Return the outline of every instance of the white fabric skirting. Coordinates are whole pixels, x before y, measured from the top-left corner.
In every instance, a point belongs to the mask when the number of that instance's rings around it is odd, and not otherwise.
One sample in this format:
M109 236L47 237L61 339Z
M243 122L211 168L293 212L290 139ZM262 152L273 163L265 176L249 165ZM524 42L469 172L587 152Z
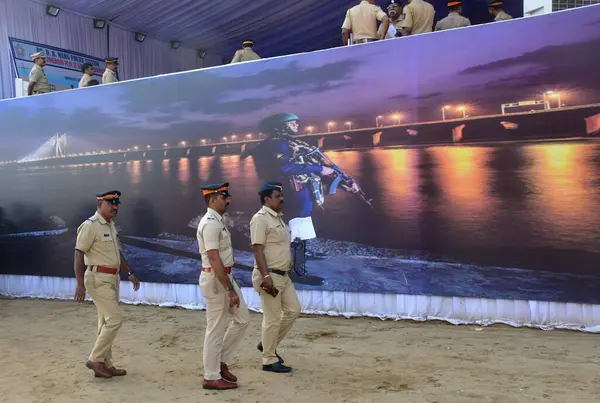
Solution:
M525 326L547 330L556 329L567 329L595 333L600 333L600 305L573 303L549 302L437 296L380 294L346 292L314 291L298 290L303 313L350 317L362 316L396 320L406 319L419 321L436 320L446 321L456 325L463 324L475 324L483 326L500 323L518 327ZM133 292L130 282L121 282L121 302L129 304L140 304L198 309L204 309L205 303L198 286L185 284L143 283L139 291ZM74 278L65 278L15 275L0 275L0 294L10 297L21 297L55 299L73 299L76 282ZM261 312L259 295L251 288L243 288L242 292L249 308L254 311Z

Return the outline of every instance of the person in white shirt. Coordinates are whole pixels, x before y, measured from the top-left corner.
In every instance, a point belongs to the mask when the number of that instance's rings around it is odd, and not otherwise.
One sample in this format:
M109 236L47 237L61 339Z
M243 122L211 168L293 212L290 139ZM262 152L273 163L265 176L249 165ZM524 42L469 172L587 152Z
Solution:
M91 64L87 63L85 63L84 65L83 63L81 70L83 74L82 78L80 80L78 88L79 87L80 88L89 86L89 82L93 79L94 73L94 68Z

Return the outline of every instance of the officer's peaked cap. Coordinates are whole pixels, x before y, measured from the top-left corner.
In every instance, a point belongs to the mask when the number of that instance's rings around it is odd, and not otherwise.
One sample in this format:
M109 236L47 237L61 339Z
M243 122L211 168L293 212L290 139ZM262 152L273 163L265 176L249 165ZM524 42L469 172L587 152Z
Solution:
M103 192L96 194L96 196L97 200L101 200L117 204L120 204L120 197L122 193L120 191L116 190L112 190L112 191Z
M283 186L283 184L279 182L265 182L260 188L258 193L259 195L263 192L267 191L276 190L282 192Z
M212 184L201 186L201 189L203 193L203 196L207 196L213 194L221 194L227 197L230 197L231 195L229 192L229 183L227 182L223 182L225 183Z

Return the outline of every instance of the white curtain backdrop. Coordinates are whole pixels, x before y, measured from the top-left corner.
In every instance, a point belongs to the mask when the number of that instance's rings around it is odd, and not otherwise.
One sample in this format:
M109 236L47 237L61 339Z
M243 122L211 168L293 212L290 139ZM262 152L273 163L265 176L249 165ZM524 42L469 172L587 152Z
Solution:
M136 42L134 33L112 25L109 30L110 46L108 57L119 57L119 80L126 80L175 72L197 69L202 67L202 61L199 57L196 50L182 48L172 49L170 44L146 37L145 42Z
M82 53L101 58L118 56L121 63L120 79L125 80L204 67L195 50L182 48L173 51L168 42L161 42L147 37L143 43L136 42L133 33L113 25L109 29L94 29L92 18L61 10L57 17L47 16L45 5L31 0L0 0L0 99L14 97L14 75L8 40L8 36L40 43ZM107 30L110 34L110 51L107 42Z
M567 329L600 334L600 305L553 302L417 295L404 295L298 290L303 313L347 317L364 316L395 320L409 319L421 321L432 320L441 320L456 324L476 324L485 326L497 323L502 323L517 327L532 327L546 330L557 329ZM148 283L143 282L139 292L134 292L129 282L122 280L120 290L121 301L125 303L183 307L189 309L205 309L205 302L197 285ZM65 278L0 274L0 294L12 297L29 297L72 300L76 284L74 278ZM254 289L245 287L242 292L249 309L261 312L260 298Z

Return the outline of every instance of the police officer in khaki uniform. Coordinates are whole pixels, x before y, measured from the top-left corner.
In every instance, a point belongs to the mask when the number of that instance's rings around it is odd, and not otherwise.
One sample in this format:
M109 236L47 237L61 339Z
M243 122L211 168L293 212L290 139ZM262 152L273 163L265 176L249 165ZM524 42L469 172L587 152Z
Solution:
M300 313L301 309L294 285L290 278L288 273L292 266L291 241L290 229L281 218L284 201L282 190L282 184L277 182L268 182L260 188L259 194L262 207L252 218L250 224L251 238L255 259L255 267L252 274L252 280L253 286L260 295L263 312L262 335L262 342L257 346L262 353L262 370L280 373L290 372L292 368L284 365L284 361L276 352L277 346L289 332Z
M102 79L102 83L105 84L111 83L118 82L117 73L119 65L118 58L109 58L105 60L106 68L103 74Z
M514 18L503 10L503 0L491 0L488 5L488 10L490 14L494 17L494 21L501 21L510 20Z
M200 289L206 303L206 314L207 324L203 350L204 376L203 389L221 390L237 388L237 378L229 370L227 365L233 357L234 352L243 338L249 323L249 313L240 289L231 274L231 269L234 263L231 235L223 220L230 202L229 183L225 182L221 184L209 185L201 187L208 208L206 213L200 221L197 231L197 238L202 261L202 270L199 280ZM233 318L233 322L225 332L225 327L229 313Z
M402 35L402 24L404 16L403 15L403 5L401 0L390 0L387 7L390 22L387 34L384 39L389 39L403 36ZM379 33L383 28L383 23L380 27Z
M34 64L29 74L28 95L41 94L50 92L50 85L48 79L44 70L46 63L46 58L44 52L38 52L31 55L30 58L33 60Z
M403 36L414 35L423 33L432 32L435 13L434 7L429 3L423 0L409 0L409 4L405 6L403 11L404 17L402 24L402 32Z
M120 272L128 272L128 279L132 282L134 291L139 290L140 284L137 278L132 274L122 253L114 220L119 208L121 192L115 190L96 195L97 201L97 210L95 214L84 222L78 227L76 240L74 269L77 283L75 295L75 299L80 302L84 301L86 292L90 295L98 311L98 332L96 341L86 365L90 369L94 371L96 377L110 378L114 376L126 376L126 371L122 369L116 369L112 363L112 345L124 319L118 304L119 300Z
M438 21L435 27L435 31L439 31L452 29L470 26L471 24L469 19L461 15L462 9L462 0L449 0L448 3L449 12L448 16Z
M232 64L242 62L261 59L261 58L258 54L254 52L253 47L254 49L254 42L251 40L247 40L242 42L242 49L237 50L231 62Z
M353 44L364 43L384 39L387 33L389 26L389 18L381 8L377 5L375 0L363 0L361 3L349 9L346 14L342 27L342 40L344 45L349 45L350 31L353 33ZM380 21L382 26L378 31L377 21Z

